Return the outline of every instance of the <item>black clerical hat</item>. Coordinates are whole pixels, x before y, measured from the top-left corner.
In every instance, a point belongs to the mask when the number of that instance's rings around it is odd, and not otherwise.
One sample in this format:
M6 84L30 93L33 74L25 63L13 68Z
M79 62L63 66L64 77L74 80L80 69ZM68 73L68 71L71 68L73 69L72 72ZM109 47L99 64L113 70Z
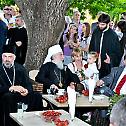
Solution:
M9 45L5 45L4 44L2 53L11 53L15 54L16 50L14 46Z

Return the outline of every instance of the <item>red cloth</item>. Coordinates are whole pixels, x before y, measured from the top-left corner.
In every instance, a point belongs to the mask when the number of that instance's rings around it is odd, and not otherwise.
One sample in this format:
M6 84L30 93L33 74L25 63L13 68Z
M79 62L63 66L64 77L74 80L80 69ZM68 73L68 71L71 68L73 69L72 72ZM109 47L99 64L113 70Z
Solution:
M125 74L117 86L115 90L115 92L119 95L120 95L120 91L122 87L126 81L126 76Z

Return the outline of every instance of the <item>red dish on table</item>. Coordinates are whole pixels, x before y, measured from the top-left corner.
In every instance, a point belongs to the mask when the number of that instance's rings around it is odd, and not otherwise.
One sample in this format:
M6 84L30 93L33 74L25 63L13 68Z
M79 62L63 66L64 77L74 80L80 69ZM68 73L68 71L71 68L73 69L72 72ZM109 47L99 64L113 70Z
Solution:
M57 119L58 119L61 114L62 113L52 110L47 110L47 111L42 113L42 117L46 120L45 121L51 122Z
M68 97L66 93L65 95L57 96L55 99L56 101L60 103L64 103L68 101Z

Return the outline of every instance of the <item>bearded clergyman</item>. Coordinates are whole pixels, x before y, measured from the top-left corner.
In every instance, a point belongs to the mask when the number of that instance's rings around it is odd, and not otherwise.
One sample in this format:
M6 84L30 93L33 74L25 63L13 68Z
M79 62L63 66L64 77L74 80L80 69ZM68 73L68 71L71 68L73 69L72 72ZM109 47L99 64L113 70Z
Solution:
M74 74L68 69L70 68L64 67L63 63L64 57L63 52L60 46L61 45L55 45L51 47L48 50L48 52L47 57L46 57L44 62L41 67L37 76L36 77L36 81L40 83L43 83L43 93L47 93L47 89L51 88L49 87L53 87L53 88L58 90L58 89L62 88L66 89L68 85L73 84L75 84L80 83L79 79L76 74Z
M21 102L28 105L28 107L27 111L33 111L42 110L42 98L41 94L37 93L38 92L33 92L31 82L25 69L24 66L14 62L16 57L15 54L15 50L12 46L6 45L3 48L2 59L2 63L0 66L0 126L14 126L14 124L12 122L10 116L9 118L9 113L17 112L17 103Z

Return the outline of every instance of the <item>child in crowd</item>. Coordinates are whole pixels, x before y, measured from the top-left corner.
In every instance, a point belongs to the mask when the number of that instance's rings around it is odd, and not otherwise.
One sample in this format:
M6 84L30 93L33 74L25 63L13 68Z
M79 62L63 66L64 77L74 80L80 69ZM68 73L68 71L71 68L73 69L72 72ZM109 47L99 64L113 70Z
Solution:
M95 79L97 81L99 78L98 74L99 76L99 72L97 68L96 63L95 63L98 57L98 54L95 52L89 52L88 55L87 64L84 65L84 69L85 67L84 71L85 79L82 83L84 82L84 86L87 88L88 88L88 84L87 83L89 78Z
M84 69L85 79L86 80L82 81L83 86L84 84L85 89L88 89L89 87L88 81L89 83L88 79L90 78L95 79L96 83L99 79L99 75L98 77L99 73L99 71L98 70L95 62L97 61L98 57L98 56L97 52L89 52L88 55L87 64L84 65L85 71ZM91 118L91 112L89 112L84 114L83 115L83 116L87 116L87 119L85 121L89 122Z
M83 60L82 57L82 50L79 48L75 48L72 53L72 57L73 61L72 62L68 64L68 68L72 71L70 72L77 74L80 80L81 81L85 80L86 78L86 80L90 78L99 79L97 78L96 78L99 72L97 68L96 63L95 63L98 57L98 54L96 52L92 52L88 53L88 57L87 61Z
M89 78L94 77L94 74L98 74L99 72L97 68L96 63L95 63L98 57L98 54L95 52L89 52L87 62L88 63L84 65L85 71L84 70L85 76Z

